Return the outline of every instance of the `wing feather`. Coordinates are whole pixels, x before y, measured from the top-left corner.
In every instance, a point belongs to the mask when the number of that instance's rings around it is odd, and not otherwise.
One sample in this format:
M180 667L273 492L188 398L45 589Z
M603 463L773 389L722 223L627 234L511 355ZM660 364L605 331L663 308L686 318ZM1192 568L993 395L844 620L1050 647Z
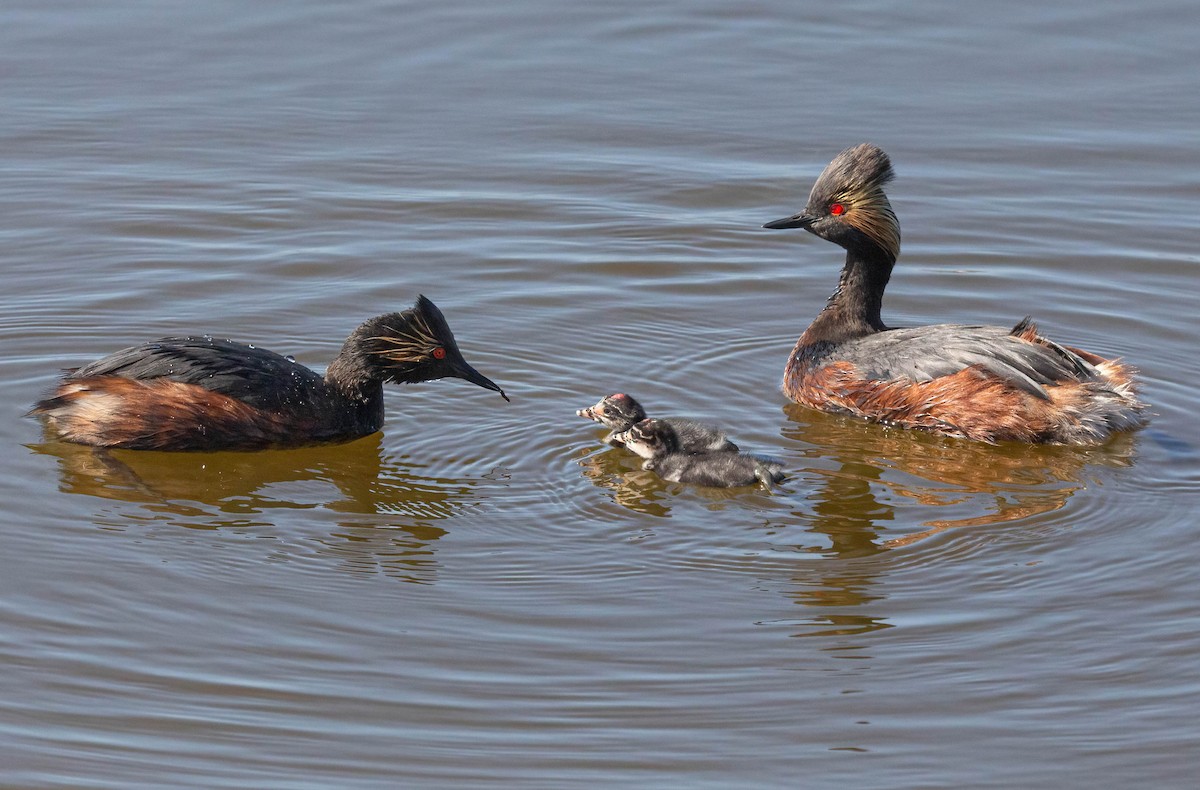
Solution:
M1049 398L1044 387L1068 381L1091 381L1100 377L1096 368L1077 354L1057 344L1039 337L1035 340L1026 339L1032 334L1030 325L1024 321L1011 331L998 327L942 324L912 328L887 330L839 345L837 349L837 357L856 366L868 378L876 380L903 380L923 382L950 375L972 368L1001 379L1039 398Z
M205 337L169 337L120 350L70 373L67 379L79 379L99 376L116 376L138 380L164 378L201 387L207 390L229 396L261 409L275 409L286 405L295 406L307 400L323 381L323 377L306 367L273 352L236 342Z

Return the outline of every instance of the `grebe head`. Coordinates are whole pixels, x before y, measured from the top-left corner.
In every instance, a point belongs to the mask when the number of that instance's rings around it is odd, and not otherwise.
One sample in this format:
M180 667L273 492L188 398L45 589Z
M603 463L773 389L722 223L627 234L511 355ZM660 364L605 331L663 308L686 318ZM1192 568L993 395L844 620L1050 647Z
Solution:
M835 157L815 182L804 210L792 216L767 223L762 227L770 229L803 228L848 250L859 250L867 246L877 248L888 254L893 260L898 257L900 246L900 225L882 188L895 177L889 158L880 148L868 143L863 143L844 150Z
M627 448L643 458L651 459L680 452L680 444L677 434L668 424L661 420L645 419L632 426L623 436Z
M357 328L347 341L338 359L348 355L359 359L371 378L394 383L413 383L449 377L460 378L500 394L507 401L508 397L501 388L466 362L442 313L433 302L422 295L411 309L372 318Z
M577 410L577 415L591 419L604 425L616 431L623 431L628 429L638 422L646 418L646 414L642 406L631 396L624 393L618 393L605 397L595 405L586 409Z

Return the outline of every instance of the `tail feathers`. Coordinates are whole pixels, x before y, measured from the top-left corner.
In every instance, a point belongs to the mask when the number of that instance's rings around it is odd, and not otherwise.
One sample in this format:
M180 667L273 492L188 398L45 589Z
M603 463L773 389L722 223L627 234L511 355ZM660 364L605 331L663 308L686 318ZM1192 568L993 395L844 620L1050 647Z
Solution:
M1009 333L1012 336L1031 342L1038 342L1039 336L1037 327L1030 315L1027 315L1019 321Z
M67 406L69 399L65 396L56 396L43 399L36 402L31 409L26 412L24 416L36 416L40 415L53 416L54 412Z
M1066 365L1074 378L1079 381L1093 380L1097 374L1095 367L1105 360L1099 356L1057 343L1041 335L1031 317L1026 315L1008 334L1027 342L1039 345L1052 351L1061 364Z
M83 380L65 380L49 395L36 403L27 414L42 417L64 440L98 446L135 446L147 431L144 423L126 409L122 393L105 387L103 381ZM120 440L113 438L119 425L122 436ZM136 382L127 382L136 387Z
M57 418L73 407L76 401L90 389L84 384L69 382L64 382L58 386L46 397L36 402L25 416L44 416L51 419Z
M774 485L782 482L787 479L787 475L783 473L783 465L779 462L772 459L762 458L755 458L755 476L768 490L772 489Z
M1137 399L1131 382L1115 382L1108 380L1102 384L1098 383L1089 388L1090 397L1080 402L1062 404L1063 423L1061 440L1073 444L1090 444L1104 441L1115 432L1131 430L1141 427L1145 421L1143 414L1146 405Z

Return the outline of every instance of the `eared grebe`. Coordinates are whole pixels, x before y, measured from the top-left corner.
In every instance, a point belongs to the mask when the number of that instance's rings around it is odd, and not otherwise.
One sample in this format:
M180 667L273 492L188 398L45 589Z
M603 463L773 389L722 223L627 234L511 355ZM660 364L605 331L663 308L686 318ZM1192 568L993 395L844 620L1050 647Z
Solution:
M602 424L612 430L603 440L614 447L623 446L622 434L635 424L645 419L647 415L640 403L628 394L618 393L602 398L595 406L578 410L576 414ZM727 439L724 432L712 426L692 420L676 418L660 418L673 429L684 452L737 452L737 446Z
M644 419L633 426L622 435L626 447L645 459L643 469L653 471L665 480L715 487L732 487L750 485L760 482L767 488L783 480L782 465L776 462L737 452L711 452L689 453L682 449L679 437L671 426L664 420Z
M1119 361L1057 344L1041 336L1028 317L1011 330L984 326L940 325L898 329L886 328L880 316L882 298L900 248L900 225L882 188L894 177L888 156L874 145L862 144L842 151L819 175L803 212L765 224L766 228L803 228L846 249L846 260L838 285L825 307L799 339L786 366L783 388L789 399L816 409L859 416L883 423L990 442L1009 440L1036 443L1086 444L1101 441L1113 432L1138 427L1143 404L1136 399L1133 370Z
M463 358L442 312L422 295L412 309L371 318L352 333L323 376L283 356L247 345L205 337L168 338L125 349L68 373L50 396L36 404L31 413L40 415L67 441L104 447L164 450L243 450L349 441L379 431L384 419L383 382L412 383L448 377L461 378L507 397L499 386L476 371Z

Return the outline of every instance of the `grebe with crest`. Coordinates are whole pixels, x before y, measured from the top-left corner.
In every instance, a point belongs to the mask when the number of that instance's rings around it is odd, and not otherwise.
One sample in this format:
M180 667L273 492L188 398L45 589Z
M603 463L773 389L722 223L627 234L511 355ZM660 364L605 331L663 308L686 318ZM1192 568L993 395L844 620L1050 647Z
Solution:
M289 358L253 346L205 336L172 337L127 348L68 373L48 397L38 402L30 413L40 416L66 441L109 448L157 450L248 450L349 441L379 431L384 419L383 383L417 383L447 377L460 378L508 398L501 388L465 362L442 312L422 295L411 309L372 318L353 331L323 376Z
M910 328L887 328L881 317L882 298L900 249L900 226L883 188L894 178L890 159L879 147L864 143L840 152L816 180L803 212L763 225L768 229L802 228L847 250L837 289L796 343L784 371L783 390L792 401L823 411L853 415L881 423L994 443L1009 440L1031 443L1086 444L1101 442L1114 432L1139 427L1144 404L1137 399L1133 370L1123 362L1059 344L1042 336L1027 316L1011 330L998 327L943 324Z

